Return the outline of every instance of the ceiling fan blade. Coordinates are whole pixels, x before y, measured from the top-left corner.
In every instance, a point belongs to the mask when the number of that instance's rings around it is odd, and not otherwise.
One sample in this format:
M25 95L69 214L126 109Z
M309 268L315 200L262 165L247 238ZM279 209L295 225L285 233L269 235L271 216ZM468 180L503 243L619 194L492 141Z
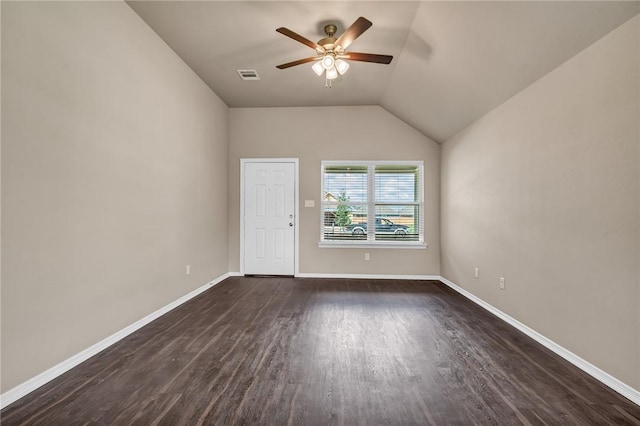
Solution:
M393 56L389 55L384 55L364 53L352 52L345 52L345 54L339 56L346 59L354 61L372 62L373 63L388 64L392 62Z
M297 41L308 46L313 49L320 52L324 52L325 50L323 47L312 41L284 27L279 27L276 31Z
M321 57L311 57L307 58L301 59L298 60L275 66L279 69L284 69L295 66L315 61L321 59Z
M357 38L361 35L372 26L372 22L363 17L359 17L340 37L336 40L335 45L340 45L344 50Z

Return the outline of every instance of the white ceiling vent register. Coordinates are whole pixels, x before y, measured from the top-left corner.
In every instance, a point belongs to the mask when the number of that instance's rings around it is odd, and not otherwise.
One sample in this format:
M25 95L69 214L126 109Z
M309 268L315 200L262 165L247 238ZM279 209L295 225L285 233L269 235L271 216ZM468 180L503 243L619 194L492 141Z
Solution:
M239 75L242 80L260 80L260 78L258 75L256 70L237 70L237 71Z

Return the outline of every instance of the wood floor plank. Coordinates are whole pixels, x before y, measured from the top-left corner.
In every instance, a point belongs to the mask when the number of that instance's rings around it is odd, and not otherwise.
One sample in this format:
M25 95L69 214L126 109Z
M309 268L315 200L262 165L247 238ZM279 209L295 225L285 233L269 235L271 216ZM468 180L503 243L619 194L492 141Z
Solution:
M306 279L271 277L233 277L177 308L3 410L0 419L3 425L203 425L240 424L263 425L426 425L473 424L492 425L619 424L640 425L640 408L502 321L437 281Z

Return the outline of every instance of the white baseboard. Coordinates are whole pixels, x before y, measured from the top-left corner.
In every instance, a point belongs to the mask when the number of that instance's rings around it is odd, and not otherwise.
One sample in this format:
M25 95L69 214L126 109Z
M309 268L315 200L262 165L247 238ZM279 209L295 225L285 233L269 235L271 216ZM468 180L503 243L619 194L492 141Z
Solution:
M441 276L431 275L392 275L370 274L350 274L314 273L298 273L295 277L304 278L335 278L358 279L385 279L408 280L440 280Z
M40 387L117 342L156 319L198 295L232 275L227 273L200 287L161 308L82 351L52 367L40 374L15 387L0 395L0 409L4 408L26 395Z
M498 317L574 365L612 389L636 404L640 406L640 391L635 389L597 367L570 351L527 326L503 312L454 283L443 277L439 277L439 280L462 295Z

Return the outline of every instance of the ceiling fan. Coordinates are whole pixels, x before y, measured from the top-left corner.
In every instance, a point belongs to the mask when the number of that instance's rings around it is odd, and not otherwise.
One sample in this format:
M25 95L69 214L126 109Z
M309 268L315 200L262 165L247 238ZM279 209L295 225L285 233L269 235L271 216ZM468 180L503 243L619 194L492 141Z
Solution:
M324 30L327 36L316 43L284 27L279 27L276 31L297 41L315 50L316 56L301 59L276 66L280 70L311 62L315 62L311 69L319 76L325 73L327 87L331 87L331 81L346 72L350 66L346 60L388 64L392 61L393 56L376 54L353 52L347 52L346 50L350 44L372 26L372 22L363 17L359 17L345 32L336 39L335 35L337 28L334 24L325 25Z

